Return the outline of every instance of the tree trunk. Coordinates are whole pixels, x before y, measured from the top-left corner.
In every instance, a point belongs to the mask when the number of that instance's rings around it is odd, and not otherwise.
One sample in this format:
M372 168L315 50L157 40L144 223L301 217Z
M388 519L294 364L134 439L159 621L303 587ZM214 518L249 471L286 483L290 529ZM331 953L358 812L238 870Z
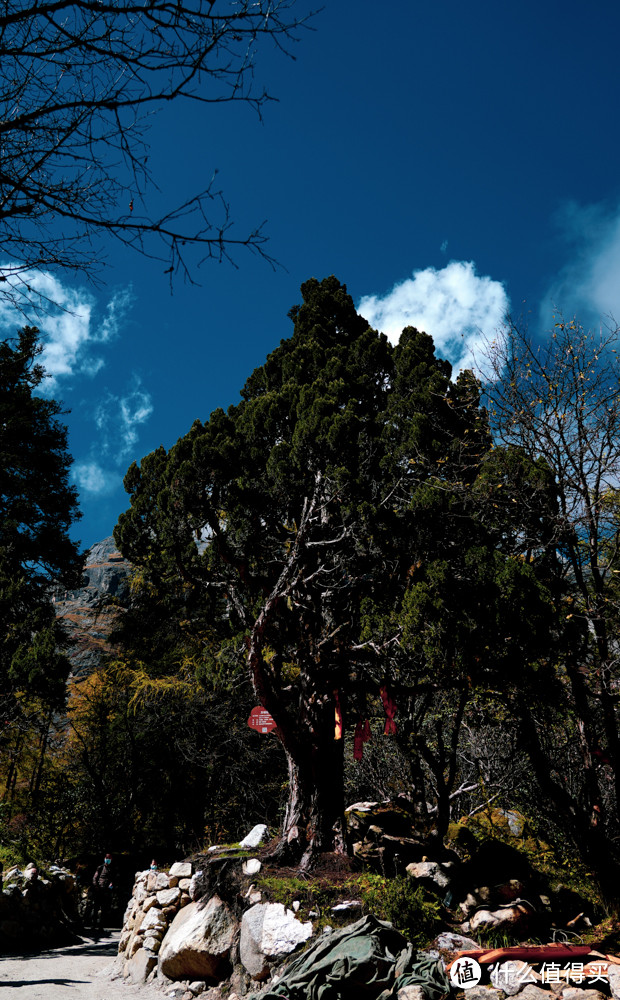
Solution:
M285 737L283 741L287 758L289 778L289 789L280 845L276 851L276 857L298 862L301 869L311 868L319 854L329 852L345 853L344 817L343 739L334 739L333 731L322 741L315 741L304 754L299 752L297 747L289 749Z

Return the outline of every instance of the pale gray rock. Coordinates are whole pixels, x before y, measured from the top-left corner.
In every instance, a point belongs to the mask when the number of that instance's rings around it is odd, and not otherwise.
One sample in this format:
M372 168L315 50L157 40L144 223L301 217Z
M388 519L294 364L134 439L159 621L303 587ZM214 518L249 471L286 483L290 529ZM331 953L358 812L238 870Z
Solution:
M243 914L241 925L240 950L240 960L250 975L257 979L265 978L269 970L269 959L274 960L292 952L296 947L309 939L312 934L313 927L311 922L303 923L297 919L294 913L279 903L260 903L253 906Z
M190 903L178 912L164 938L159 955L159 968L164 975L172 979L201 978L218 979L225 968L237 927L236 921L228 908L217 896L213 896L204 907L199 903Z
M170 869L169 874L178 878L190 878L192 875L192 866L191 862L175 862Z
M478 949L480 946L475 940L452 932L443 932L433 942L433 946L440 950L454 952Z
M582 989L575 987L568 987L562 991L562 1000L604 1000L604 994L596 989Z
M502 991L490 986L479 984L468 989L464 994L468 1000L502 1000L504 995ZM547 993L546 1000L552 1000L552 995Z
M532 981L531 967L527 963L517 960L509 960L498 965L493 972L492 977L493 984L506 995L513 996L522 991L528 983Z
M262 866L260 860L255 858L251 858L243 862L242 868L244 875L255 875L260 871Z
M179 888L175 887L172 888L161 890L156 894L156 899L161 907L167 907L173 905L179 901L181 897L181 892Z
M147 877L146 889L151 893L169 888L169 878L167 873L163 872L150 872Z
M140 926L140 932L145 934L149 932L153 935L161 934L166 928L167 924L166 919L160 909L153 907L145 914Z
M130 940L126 949L125 955L128 960L132 958L142 947L142 938L136 934ZM126 970L127 976L129 974Z
M344 914L361 910L362 904L360 900L345 900L331 907L331 912L335 914Z
M196 900L201 895L202 889L201 879L203 875L203 871L199 870L191 877L188 892L191 899Z
M549 991L538 986L532 983L528 983L521 991L518 995L521 1000L549 1000L553 995ZM565 990L562 994L565 995Z
M507 929L514 933L521 933L525 931L530 923L533 910L530 905L523 901L500 907L494 910L482 908L476 911L469 919L469 932L486 932L492 929L499 931Z
M427 1000L427 997L422 986L418 985L412 985L410 984L399 989L397 996L397 1000Z
M143 912L148 912L151 908L155 906L159 906L159 903L157 895L153 895L146 898L142 904L142 908ZM161 890L163 893L170 890Z
M421 880L429 881L441 889L446 889L450 883L450 878L442 869L441 865L436 862L413 862L406 866L406 871L409 877Z
M157 960L153 954L149 954L144 948L140 948L127 963L126 970L126 974L133 984L137 985L141 985L145 983L148 976L156 964Z
M608 966L608 978L611 995L616 1000L620 1000L620 965L617 965L610 962Z
M268 827L264 824L256 824L244 839L239 842L239 846L246 849L252 849L261 845L266 838Z
M144 937L143 942L143 948L152 953L155 954L159 951L161 944L161 940L157 937L149 934Z

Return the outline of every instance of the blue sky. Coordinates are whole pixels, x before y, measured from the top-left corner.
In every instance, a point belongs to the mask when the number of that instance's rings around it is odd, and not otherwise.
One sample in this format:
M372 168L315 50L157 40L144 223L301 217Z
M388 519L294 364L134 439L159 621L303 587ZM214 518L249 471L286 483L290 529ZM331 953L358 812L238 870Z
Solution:
M236 265L208 263L196 274L198 285L175 283L172 295L163 264L146 260L112 243L101 245L106 262L98 288L50 274L31 276L68 309L39 321L44 337L49 392L64 402L84 518L73 531L86 547L110 533L127 500L121 481L130 463L162 444L167 447L216 407L236 402L244 379L291 330L287 315L305 279L335 273L372 324L395 338L404 324L414 323L434 336L439 353L464 366L479 352L481 334L492 335L508 308L540 336L552 326L554 306L590 325L613 313L620 320L620 196L617 53L620 6L610 2L473 2L397 0L382 4L333 0L313 19L313 31L303 31L292 61L268 46L257 53L256 78L279 100L266 107L262 124L248 106L173 106L154 118L150 134L152 167L164 202L173 205L204 186L215 170L240 235L265 221L270 252L283 266L274 270L251 254L238 252ZM0 300L0 323L7 334L21 322Z

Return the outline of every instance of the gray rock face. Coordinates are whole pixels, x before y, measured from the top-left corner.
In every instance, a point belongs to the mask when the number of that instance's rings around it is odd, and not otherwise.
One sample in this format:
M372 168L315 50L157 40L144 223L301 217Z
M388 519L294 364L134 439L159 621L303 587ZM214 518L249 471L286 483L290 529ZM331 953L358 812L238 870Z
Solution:
M285 908L283 904L275 903L257 903L244 913L241 922L240 951L240 959L249 974L256 979L264 979L269 973L269 960L280 958L290 953L299 945L307 941L312 934L313 927L311 922L303 923L296 918L294 912Z
M73 677L85 677L98 667L104 654L108 651L107 640L115 622L116 612L112 607L100 610L99 605L102 598L113 596L122 602L128 594L130 565L117 550L113 538L109 537L95 545L88 551L81 588L69 591L57 586L53 592L56 614L75 643L69 652Z
M233 915L219 897L213 895L205 907L197 903L190 903L178 912L164 938L159 954L159 971L170 979L221 979L225 972L237 925Z
M84 589L87 593L87 599L93 600L103 595L125 595L128 589L128 575L131 567L117 549L113 536L108 537L97 543L89 550L86 562L84 577Z

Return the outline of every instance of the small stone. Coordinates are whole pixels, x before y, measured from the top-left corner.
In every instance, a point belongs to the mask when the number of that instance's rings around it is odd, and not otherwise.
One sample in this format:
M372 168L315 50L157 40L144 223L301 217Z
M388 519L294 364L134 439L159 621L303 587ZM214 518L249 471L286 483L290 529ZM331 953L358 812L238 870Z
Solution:
M398 990L397 996L397 1000L427 1000L427 997L422 986L420 985L407 985Z
M478 984L479 985L469 988L464 995L469 1000L502 1000L504 995L501 990L496 989L490 986ZM548 993L546 1000L552 1000L551 996Z
M420 880L424 880L432 883L441 889L447 888L450 882L450 878L442 869L441 865L436 862L413 862L406 866L406 871L409 877Z
M128 959L131 959L140 949L142 945L142 939L136 934L129 942L127 947L125 953Z
M509 996L513 996L521 992L531 975L531 970L526 962L514 960L510 960L497 965L493 973L493 982L503 993Z
M353 900L346 900L331 907L331 912L335 914L341 914L346 913L360 909L362 905L361 901Z
M167 925L166 919L162 911L156 908L152 908L145 915L140 927L140 931L144 933L151 932L151 933L164 931Z
M562 995L563 1000L604 1000L604 994L596 989L582 989L575 987L570 987L563 990Z
M168 907L179 901L182 893L178 887L171 888L160 890L156 895L156 899L160 906L164 908Z
M479 943L470 938L451 932L442 932L433 942L434 947L442 951L455 952L469 950L475 950L479 948ZM467 990L469 995L472 990Z
M188 892L191 884L191 878L180 878L178 881L178 888L183 892Z
M544 989L532 983L528 983L525 987L518 995L521 1000L551 1000L549 991Z
M144 936L143 943L143 948L153 954L157 954L161 946L161 940L157 937L151 934Z
M119 953L124 952L126 948L129 941L131 937L131 931L128 929L124 929L122 933L119 941L118 950Z
M206 988L206 982L202 981L189 982L188 989L194 996L198 995L203 992Z
M260 860L255 858L251 858L243 862L242 868L244 875L252 875L256 874L260 871L262 866Z
M155 892L169 888L169 878L167 873L163 872L150 872L147 878L146 888L150 892Z
M159 907L160 904L157 895L153 895L146 898L142 904L142 908L143 912L147 912L153 907Z
M291 906L292 910L296 913L299 911L301 904L299 900L296 900L292 902Z

